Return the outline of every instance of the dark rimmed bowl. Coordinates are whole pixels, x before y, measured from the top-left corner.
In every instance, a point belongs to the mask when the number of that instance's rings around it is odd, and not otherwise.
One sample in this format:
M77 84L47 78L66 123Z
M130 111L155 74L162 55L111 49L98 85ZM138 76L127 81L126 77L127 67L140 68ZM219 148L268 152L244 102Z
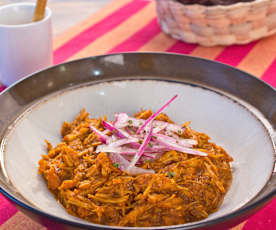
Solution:
M15 84L1 93L0 98L1 109L0 113L1 155L0 191L15 204L22 211L36 220L43 224L52 222L68 229L136 229L130 228L114 227L92 224L73 218L56 214L54 212L45 210L45 202L40 205L30 197L40 196L40 190L47 192L46 186L31 190L26 192L25 183L20 183L24 177L33 172L25 167L24 157L15 154L20 148L24 154L34 154L28 149L24 152L18 137L23 138L24 142L28 135L30 120L38 127L45 128L43 134L54 135L57 130L51 130L51 123L47 123L47 119L52 120L68 119L74 115L66 116L68 112L81 106L91 109L87 95L95 97L92 101L97 114L109 108L111 113L124 108L130 112L147 105L156 108L170 94L177 92L181 95L179 103L169 108L167 113L177 120L181 120L176 110L181 112L180 108L186 108L184 120L191 118L196 127L201 128L228 148L238 163L234 165L234 173L233 188L226 197L225 204L218 213L205 220L183 225L159 227L154 229L220 229L234 226L249 217L271 200L276 195L275 154L276 104L276 93L274 89L262 81L244 72L223 64L189 56L159 53L125 53L92 57L58 65L34 74ZM242 148L234 146L237 140L247 144L249 139L254 141L249 146ZM44 111L51 111L58 104L62 104L58 113L50 116ZM231 206L241 191L243 199L239 201L237 206ZM36 173L34 178L26 177L36 181L42 180ZM62 105L68 100L72 102L69 107ZM197 109L204 106L205 110L204 115ZM219 121L221 129L213 128ZM253 155L247 155L249 147ZM238 190L247 185L249 193L246 189ZM42 151L36 152L38 159ZM235 121L239 121L238 126L233 125ZM260 149L265 149L262 153L258 155ZM34 136L33 144L38 143ZM259 182L255 186L254 179ZM102 104L104 109L100 112ZM134 93L139 92L139 97ZM75 115L79 111L73 111ZM254 175L252 180L250 174Z

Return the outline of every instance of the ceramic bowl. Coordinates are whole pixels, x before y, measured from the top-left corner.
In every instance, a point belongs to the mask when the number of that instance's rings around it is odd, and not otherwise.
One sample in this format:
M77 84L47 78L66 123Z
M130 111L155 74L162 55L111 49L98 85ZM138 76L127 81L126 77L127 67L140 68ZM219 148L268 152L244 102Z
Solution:
M275 148L274 143L276 123L276 94L275 89L258 79L244 72L219 63L202 59L181 55L149 53L127 53L93 57L59 65L37 73L24 79L6 90L0 96L1 167L0 186L0 191L11 200L24 212L41 223L54 222L66 229L136 229L134 228L113 227L94 224L69 215L48 190L44 180L38 173L38 162L42 154L46 153L44 138L56 145L61 139L60 130L63 121L72 121L82 108L86 109L92 117L106 115L113 120L115 112L124 112L132 114L143 108L156 110L168 99L177 93L180 97L164 111L177 123L190 121L194 129L208 134L214 142L224 147L234 159L232 166L233 170L233 180L232 185L220 209L202 221L182 225L159 227L154 229L218 229L233 226L247 218L263 206L276 195L275 154Z

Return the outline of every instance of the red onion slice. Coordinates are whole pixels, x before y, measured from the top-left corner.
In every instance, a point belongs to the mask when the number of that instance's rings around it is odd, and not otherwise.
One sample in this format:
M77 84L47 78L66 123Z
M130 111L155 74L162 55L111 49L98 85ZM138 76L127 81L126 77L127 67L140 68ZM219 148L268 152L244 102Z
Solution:
M121 146L126 144L135 143L136 143L140 146L137 142L140 141L136 138L123 138L125 139L121 139L116 141L109 144L109 146L116 147Z
M127 114L123 113L118 113L120 114L115 114L116 118L116 122L114 122L114 126L118 128L125 128L130 129L127 127L133 127L138 128L145 124L146 120L133 118L134 117L129 117ZM185 128L178 125L162 121L154 120L152 123L153 127L157 129L153 131L155 133L161 130L161 129L165 129L168 131L179 133L182 133ZM149 131L149 127L145 127L145 131Z
M147 145L150 141L152 134L153 128L151 125L151 128L149 132L145 137L143 142L140 147L137 154L135 155L130 164L130 168L134 166L135 166L135 165L141 156L142 156Z
M149 170L141 168L134 166L130 168L130 162L121 155L116 153L110 153L109 158L111 159L112 163L119 163L119 164L118 168L122 170L123 171L125 171L132 175L142 174L146 174L148 173L152 174L155 173L154 170Z
M109 130L117 136L121 138L125 138L130 136L129 135L128 133L121 130L116 127L110 123L105 121L103 121L103 124L104 128L108 129Z
M107 143L108 139L109 141L109 136L105 135L105 134L94 127L95 126L89 125L89 128L95 133L96 133L97 136L99 136L101 142L103 143Z
M97 145L96 153L104 152L113 153L117 153L119 154L123 152L133 152L131 153L136 154L137 152L137 150L125 147L116 147L108 145L99 145L98 147Z
M181 152L195 155L204 156L208 156L208 154L204 152L196 150L190 148L184 147L178 144L169 142L169 141L164 138L158 137L157 136L156 140L159 144L164 146L168 148L168 149L175 150Z
M157 116L167 107L179 96L177 94L172 98L164 105L155 113L145 121L145 123L140 127L138 129L136 133L139 134L144 128L145 127Z
M137 167L136 164L150 158L155 158L169 150L174 150L190 154L202 156L207 156L207 153L193 149L192 147L197 144L197 141L192 139L184 139L179 136L185 128L178 125L162 121L154 120L172 101L176 99L178 95L176 95L172 98L155 113L146 120L133 118L124 113L115 114L116 119L112 124L103 120L103 125L106 130L101 132L91 125L90 126L91 130L96 133L104 144L97 146L96 153L103 152L109 153L110 158L113 163L118 163L120 169L130 174L154 173L154 170L147 170ZM110 137L106 135L109 131L113 134ZM143 140L140 145L139 140ZM131 162L127 160L132 158Z
M197 141L192 139L185 139L179 138L176 134L175 136L177 137L172 137L161 134L153 134L153 136L163 138L163 139L168 141L168 142L180 145L184 147L186 147L191 148L192 146L197 144Z

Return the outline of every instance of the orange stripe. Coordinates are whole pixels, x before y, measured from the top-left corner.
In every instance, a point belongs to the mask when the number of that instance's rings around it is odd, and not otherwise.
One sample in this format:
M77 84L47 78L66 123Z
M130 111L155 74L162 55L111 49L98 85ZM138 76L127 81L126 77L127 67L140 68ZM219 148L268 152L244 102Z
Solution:
M244 226L246 222L245 220L244 222L243 222L240 224L230 229L231 230L242 230L242 229Z
M160 33L138 50L141 51L164 51L171 47L176 41L175 39L174 39L162 32L160 32ZM214 47L205 47L199 46L196 48L190 54L190 55L214 60L221 52L221 51L225 48L220 46Z
M148 24L155 16L155 10L154 12L155 5L153 1L144 8L137 13L130 17L130 18L114 29L110 31L103 36L99 38L79 52L75 55L69 59L72 60L89 56L99 55L105 53L131 36L139 30Z
M46 228L42 226L20 212L18 212L8 220L2 225L0 226L0 230L46 230Z
M221 46L209 47L198 46L195 50L192 51L190 55L203 58L209 59L213 60L214 59L221 53L224 48L224 47Z
M166 50L173 45L176 41L176 40L170 37L164 33L162 32L161 32L152 39L140 48L139 51L164 51Z
M102 20L112 13L120 8L124 5L131 1L132 0L115 0L97 12L78 24L70 28L61 34L55 37L53 41L53 49L55 50L71 39L75 36L77 35L88 28Z
M276 35L265 38L259 41L249 53L241 62L237 67L254 75L257 77L261 77L262 75L265 71L270 65L272 63L276 56Z

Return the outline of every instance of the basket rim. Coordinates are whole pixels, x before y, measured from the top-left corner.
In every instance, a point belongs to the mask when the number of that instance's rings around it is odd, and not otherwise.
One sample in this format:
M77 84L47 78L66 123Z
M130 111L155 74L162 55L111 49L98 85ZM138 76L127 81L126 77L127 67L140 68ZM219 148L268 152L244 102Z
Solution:
M252 6L260 4L262 2L268 4L271 2L276 1L276 0L254 0L250 2L240 2L228 5L219 5L207 6L199 4L186 4L179 2L181 1L175 0L164 0L167 1L169 5L169 2L173 2L182 6L182 7L189 8L199 8L217 10L215 9L222 10L226 10L239 8L247 6L245 7L249 7L248 6L252 7ZM156 0L157 4L160 0Z

